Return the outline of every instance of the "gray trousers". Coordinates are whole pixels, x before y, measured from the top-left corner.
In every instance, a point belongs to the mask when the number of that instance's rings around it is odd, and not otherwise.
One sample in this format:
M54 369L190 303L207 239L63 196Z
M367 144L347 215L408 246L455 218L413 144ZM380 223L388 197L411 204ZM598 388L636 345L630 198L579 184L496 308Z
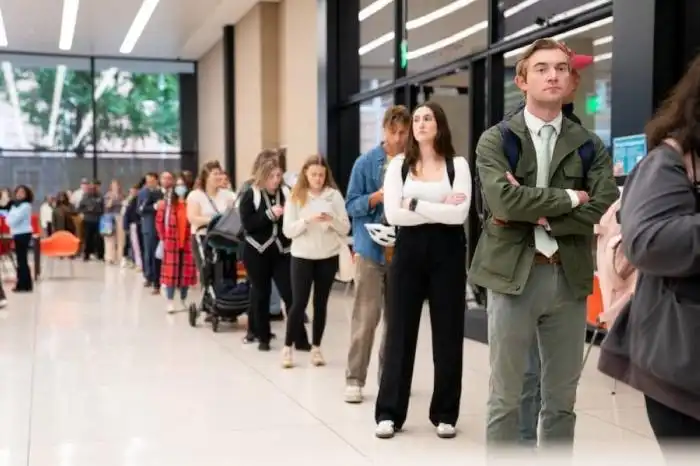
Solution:
M518 445L520 439L519 422L522 392L528 361L528 355L536 338L541 364L541 393L542 398L540 442L542 446L559 446L572 448L576 418L574 408L585 342L586 300L574 298L560 265L539 265L534 265L522 294L518 296L489 292L488 307L488 328L491 374L487 426L487 443L490 448L496 445L505 447Z
M541 366L538 341L536 337L527 354L526 363L526 367L519 411L519 427L521 443L528 446L537 446L537 436L539 416L541 409Z

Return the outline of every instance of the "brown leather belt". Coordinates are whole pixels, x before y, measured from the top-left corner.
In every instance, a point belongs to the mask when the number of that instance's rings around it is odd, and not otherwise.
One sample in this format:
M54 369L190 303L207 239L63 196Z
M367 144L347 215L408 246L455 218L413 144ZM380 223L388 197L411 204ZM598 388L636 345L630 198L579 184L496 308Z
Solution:
M542 265L550 264L561 264L561 260L560 257L559 252L555 252L553 256L548 257L536 251L534 258L534 263Z

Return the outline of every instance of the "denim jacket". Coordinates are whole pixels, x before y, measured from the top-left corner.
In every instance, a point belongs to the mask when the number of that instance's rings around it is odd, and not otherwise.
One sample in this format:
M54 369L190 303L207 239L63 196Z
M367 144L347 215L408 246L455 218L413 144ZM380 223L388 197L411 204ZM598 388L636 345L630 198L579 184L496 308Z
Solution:
M383 247L373 241L365 227L369 223L381 223L383 214L383 205L379 204L374 208L369 207L369 196L382 188L386 159L386 154L383 147L379 145L357 159L352 169L346 196L346 209L352 220L352 232L355 252L364 258L383 265L385 261Z

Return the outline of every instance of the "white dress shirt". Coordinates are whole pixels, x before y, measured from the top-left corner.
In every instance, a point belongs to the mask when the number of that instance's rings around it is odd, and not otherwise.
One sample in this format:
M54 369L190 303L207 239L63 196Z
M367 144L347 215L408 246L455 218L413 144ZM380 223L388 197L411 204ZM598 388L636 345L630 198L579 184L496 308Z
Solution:
M524 117L525 123L530 133L536 153L538 170L537 171L537 187L549 187L549 180L550 166L556 141L561 132L563 117L561 112L551 122L546 122L535 116L526 109L524 111ZM558 249L558 245L555 238L546 233L547 227L535 226L535 242L537 250L550 258ZM547 125L553 127L554 133L551 141L547 141L543 136L542 128ZM580 201L577 193L573 190L567 189L569 195L574 208L578 206Z

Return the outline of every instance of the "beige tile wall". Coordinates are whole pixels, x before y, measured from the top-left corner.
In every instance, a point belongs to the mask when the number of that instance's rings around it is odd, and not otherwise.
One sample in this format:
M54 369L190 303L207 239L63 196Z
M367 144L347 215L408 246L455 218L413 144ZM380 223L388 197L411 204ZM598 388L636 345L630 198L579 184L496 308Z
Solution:
M264 148L284 146L288 148L288 169L298 170L306 157L318 151L317 124L317 25L316 0L282 0L278 3L268 2L259 3L237 22L235 30L236 79L236 185L240 185L250 174L250 167L257 153ZM220 42L199 61L199 114L200 164L212 159L224 160L224 152L223 50Z
M220 160L223 164L224 144L224 108L223 91L224 87L223 58L223 41L219 40L198 62L198 134L199 160L200 166L211 160Z

